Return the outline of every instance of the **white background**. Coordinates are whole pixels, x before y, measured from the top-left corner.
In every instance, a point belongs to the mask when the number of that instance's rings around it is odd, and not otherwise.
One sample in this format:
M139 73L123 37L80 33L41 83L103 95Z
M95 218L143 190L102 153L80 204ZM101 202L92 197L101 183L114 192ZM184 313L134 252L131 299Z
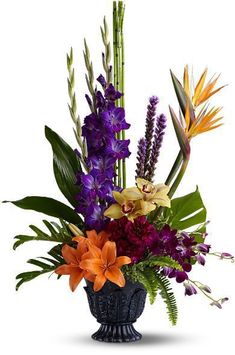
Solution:
M133 125L128 133L132 140L131 149L133 153L128 164L129 184L133 184L136 143L143 133L147 100L150 95L155 94L161 98L160 110L168 114L168 103L177 110L177 105L169 74L170 67L180 78L186 63L193 67L196 79L207 65L210 75L222 72L220 84L230 84L212 101L223 108L225 126L196 138L193 142L191 162L178 194L190 193L198 184L208 211L208 217L210 221L208 243L212 244L214 251L227 251L235 253L234 230L234 194L235 112L234 108L235 92L234 18L233 1L178 0L166 1L141 1L127 0L125 33L126 43L126 88L127 120ZM75 147L72 125L67 108L66 66L65 55L72 44L75 50L78 108L82 117L89 112L85 100L84 67L82 53L83 37L87 37L97 77L101 70L101 43L99 29L104 14L111 21L112 1L32 0L0 0L0 15L1 51L0 59L1 179L1 199L15 200L30 195L50 196L65 202L54 181L50 146L44 138L44 124L49 125ZM74 294L70 292L66 276L57 282L53 275L49 281L46 275L24 286L16 293L14 275L31 268L25 262L30 258L45 254L51 245L40 243L33 243L21 246L15 253L12 249L13 235L30 233L27 225L34 224L41 226L42 215L18 209L11 205L1 205L1 289L0 293L1 353L8 355L16 353L33 354L64 354L94 351L98 354L119 353L164 351L165 355L214 351L234 351L234 316L235 306L234 265L209 257L205 268L197 266L191 274L193 279L201 281L211 286L215 297L228 296L230 300L221 311L210 306L208 300L200 295L185 298L182 285L174 285L179 307L179 319L177 327L171 327L166 316L164 305L159 298L154 306L147 305L144 313L135 326L144 336L140 343L115 345L98 343L90 340L90 334L99 326L89 312L85 294L81 286ZM178 150L170 118L156 179L159 183L164 180Z

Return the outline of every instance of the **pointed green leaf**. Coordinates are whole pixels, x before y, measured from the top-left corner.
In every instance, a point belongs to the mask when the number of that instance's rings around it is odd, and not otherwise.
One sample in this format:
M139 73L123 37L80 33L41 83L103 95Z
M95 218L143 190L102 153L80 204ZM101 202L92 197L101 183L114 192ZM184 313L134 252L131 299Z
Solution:
M53 151L53 166L55 178L59 188L64 195L74 208L77 204L76 200L76 196L79 192L79 186L76 185L76 174L82 171L81 165L79 161L78 157L72 148L56 133L51 129L45 125L45 134L47 139L50 143Z
M83 224L83 222L79 215L71 208L64 204L54 199L45 197L33 196L29 196L20 200L14 201L2 201L5 202L10 202L19 207L23 209L35 210L35 211L43 213L47 215L53 216L59 218L61 218L68 222L80 225L80 228Z

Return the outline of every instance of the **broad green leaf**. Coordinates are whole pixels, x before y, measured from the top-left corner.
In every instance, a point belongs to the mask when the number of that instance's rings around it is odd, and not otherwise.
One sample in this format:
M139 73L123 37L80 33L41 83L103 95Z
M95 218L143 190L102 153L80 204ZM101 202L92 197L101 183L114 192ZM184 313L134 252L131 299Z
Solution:
M71 205L75 207L77 203L75 198L79 191L79 186L76 185L76 173L80 172L82 171L80 163L78 157L72 148L56 133L51 129L45 125L45 135L47 139L50 143L53 151L53 166L55 178L59 188L61 191L71 204Z
M20 200L14 201L2 201L5 202L10 202L19 207L23 209L35 210L35 211L43 213L52 216L63 219L68 222L76 224L82 226L83 222L81 218L73 209L62 203L54 199L46 197L33 196L29 196Z
M178 198L173 199L171 202L171 208L164 211L164 216L166 219L168 224L173 228L180 230L184 230L189 228L206 222L206 217L207 213L199 192L198 187L195 192L189 194Z
M187 95L183 87L180 82L171 70L170 72L173 84L178 101L182 112L185 117L187 103L189 106L190 117L191 123L195 120L195 115L194 110L192 104Z

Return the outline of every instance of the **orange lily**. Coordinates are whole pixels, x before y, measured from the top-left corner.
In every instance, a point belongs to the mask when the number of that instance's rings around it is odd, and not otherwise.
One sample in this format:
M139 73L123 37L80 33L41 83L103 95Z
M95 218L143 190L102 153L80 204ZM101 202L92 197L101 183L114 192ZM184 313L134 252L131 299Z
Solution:
M75 249L66 244L63 246L62 251L62 255L67 264L62 265L58 267L55 271L56 274L63 275L70 275L69 282L70 287L72 291L76 291L75 290L80 282L83 278L84 277L89 280L89 281L94 282L94 276L88 272L84 270L79 266L81 261L85 256L88 250L86 243L82 242L78 244L77 249Z
M102 231L97 234L98 233L94 230L90 230L92 231L86 231L87 238L81 235L78 235L71 240L78 242L83 242L83 241L87 243L88 246L91 242L91 244L94 245L100 249L104 246L105 242L109 240L108 239L110 235L110 233L105 232L107 231Z
M123 265L128 264L132 261L128 256L122 256L116 257L116 246L115 242L107 241L101 250L94 246L88 247L91 251L96 253L96 257L88 259L82 260L80 263L80 267L85 270L95 275L94 286L93 285L94 291L99 291L103 287L104 283L108 280L116 284L120 287L125 287L125 279L120 269Z

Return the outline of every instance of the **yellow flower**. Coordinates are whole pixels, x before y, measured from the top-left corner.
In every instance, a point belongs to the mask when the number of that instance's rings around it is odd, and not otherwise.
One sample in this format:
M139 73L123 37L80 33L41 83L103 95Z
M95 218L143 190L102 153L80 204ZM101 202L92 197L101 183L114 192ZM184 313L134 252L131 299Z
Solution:
M163 184L159 184L155 185L150 182L146 180L141 178L137 178L136 181L138 189L140 190L143 196L143 201L145 205L149 205L150 204L154 206L154 210L156 208L155 203L159 206L166 207L170 207L170 199L167 195L169 191L169 187L167 185Z
M128 188L124 189L121 193L116 191L113 192L113 196L117 203L110 206L104 213L105 216L115 219L118 219L125 216L132 221L137 217L142 215L146 215L156 209L156 204L160 206L170 207L170 200L167 194L169 191L169 187L163 184L154 185L148 181L140 178L136 179L137 187Z
M114 204L109 207L104 213L105 216L115 219L119 219L124 216L127 216L128 219L132 221L137 217L145 214L143 210L142 209L141 201L143 196L142 195L138 188L134 187L133 188L129 188L125 189L121 192L113 191L113 196L117 203Z

